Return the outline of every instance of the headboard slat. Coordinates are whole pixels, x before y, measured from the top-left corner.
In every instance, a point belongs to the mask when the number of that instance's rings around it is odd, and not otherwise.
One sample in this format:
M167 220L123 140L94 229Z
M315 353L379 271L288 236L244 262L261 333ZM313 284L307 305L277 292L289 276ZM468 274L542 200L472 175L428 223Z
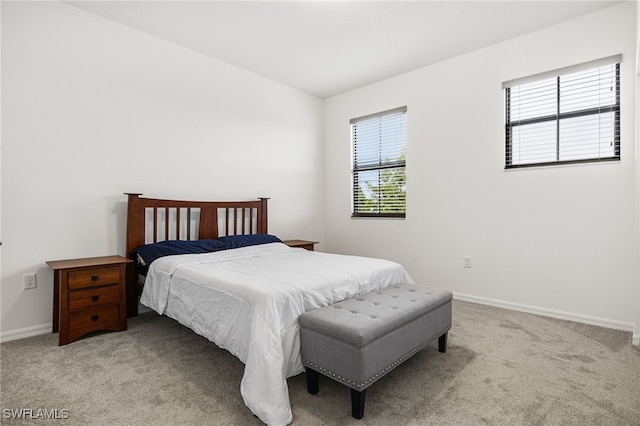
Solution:
M233 219L234 231L234 235L238 235L238 209L234 208L233 211Z
M190 240L191 238L191 209L189 206L187 209L187 223L186 227L187 229L186 240Z
M180 239L181 231L181 210L178 206L176 209L176 239Z
M158 210L155 206L153 209L153 215L154 219L153 222L154 226L153 227L153 241L154 243L158 241L157 236L158 213Z
M165 229L164 236L165 240L168 239L170 239L169 228L169 224L170 222L169 217L169 213L170 211L168 207L165 207L164 210L165 218L164 223L165 221Z

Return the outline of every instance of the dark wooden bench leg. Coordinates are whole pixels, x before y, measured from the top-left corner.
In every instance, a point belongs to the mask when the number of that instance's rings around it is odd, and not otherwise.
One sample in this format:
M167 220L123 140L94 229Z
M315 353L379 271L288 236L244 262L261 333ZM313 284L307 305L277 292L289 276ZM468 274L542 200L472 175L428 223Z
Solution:
M446 334L441 335L438 340L438 348L439 352L444 353L446 353L447 337L448 333L444 333Z
M318 372L307 367L306 369L307 387L309 393L313 395L317 395L319 388L319 372Z
M352 388L351 389L352 416L357 419L362 419L364 412L365 394L366 390L358 391Z

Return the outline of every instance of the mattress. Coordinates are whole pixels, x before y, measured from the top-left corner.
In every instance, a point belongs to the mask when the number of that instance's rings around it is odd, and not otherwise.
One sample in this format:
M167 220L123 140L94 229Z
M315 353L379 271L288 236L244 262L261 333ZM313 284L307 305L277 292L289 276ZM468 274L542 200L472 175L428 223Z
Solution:
M300 355L298 316L305 312L394 284L414 282L401 265L388 260L315 252L289 247L282 243L271 243L210 253L168 256L156 260L150 265L140 303L172 318L237 356L245 365L240 392L247 407L267 425L288 425L292 418L286 379L304 371Z

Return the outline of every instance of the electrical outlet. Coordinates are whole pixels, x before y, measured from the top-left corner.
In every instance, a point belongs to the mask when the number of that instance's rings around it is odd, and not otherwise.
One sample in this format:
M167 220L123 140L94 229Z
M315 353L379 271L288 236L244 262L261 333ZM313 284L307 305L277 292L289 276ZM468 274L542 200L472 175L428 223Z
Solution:
M463 264L464 268L471 268L472 266L472 260L470 256L465 256L463 259Z
M24 289L32 289L37 287L36 273L31 273L29 274L25 274L24 277Z

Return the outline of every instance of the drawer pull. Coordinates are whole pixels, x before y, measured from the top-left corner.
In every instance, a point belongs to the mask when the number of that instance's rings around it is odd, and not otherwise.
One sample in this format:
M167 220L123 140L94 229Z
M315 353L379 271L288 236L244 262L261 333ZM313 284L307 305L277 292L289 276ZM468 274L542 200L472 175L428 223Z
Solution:
M91 275L91 281L95 282L99 281L99 275Z
M98 295L93 295L95 296L91 296L91 300L94 302L97 302L99 300L100 296Z
M99 315L97 314L95 315L91 315L91 320L93 321L97 321L99 319Z

